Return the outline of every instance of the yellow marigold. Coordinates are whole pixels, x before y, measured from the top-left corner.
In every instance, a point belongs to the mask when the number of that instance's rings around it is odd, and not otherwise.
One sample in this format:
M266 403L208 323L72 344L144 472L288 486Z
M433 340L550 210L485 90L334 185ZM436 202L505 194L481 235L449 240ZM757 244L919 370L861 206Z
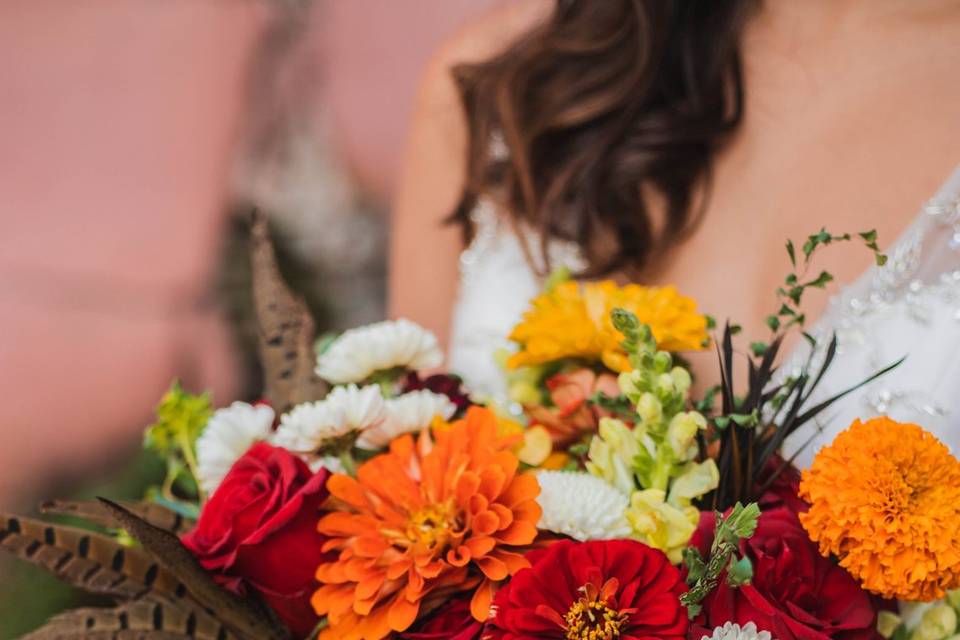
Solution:
M812 505L800 518L805 529L824 555L835 554L840 560L840 564L859 580L865 589L884 597L915 601L929 601L942 598L948 590L960 587L960 463L937 438L916 425L898 423L882 416L863 423L856 421L818 454L811 467L803 473L799 495Z
M620 287L612 281L582 284L569 280L533 299L521 322L513 330L509 338L520 345L520 350L508 360L510 368L541 364L564 358L581 358L601 361L613 371L628 371L630 367L620 344L624 337L613 327L610 314L614 308L622 308L634 313L641 322L649 325L660 349L673 352L703 349L708 341L706 317L698 313L694 299L682 295L673 287L645 287L633 284Z

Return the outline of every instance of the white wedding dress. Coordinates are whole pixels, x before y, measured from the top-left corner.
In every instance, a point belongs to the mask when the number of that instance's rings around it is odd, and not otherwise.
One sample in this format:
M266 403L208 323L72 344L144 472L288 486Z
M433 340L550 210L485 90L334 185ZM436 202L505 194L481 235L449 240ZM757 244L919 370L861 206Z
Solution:
M839 346L835 360L810 401L810 406L855 384L904 355L908 357L899 367L828 407L816 424L809 424L787 441L787 454L802 448L795 461L802 468L808 466L815 452L856 419L885 414L897 420L918 423L945 442L956 455L960 450L960 167L933 198L923 205L914 222L894 244L884 248L889 258L885 267L872 267L857 280L841 289L832 299L824 315L811 331L823 346L836 331ZM474 240L461 256L461 281L455 309L449 354L451 370L461 375L470 391L496 401L505 402L504 375L494 360L496 351L510 347L506 337L542 284L529 264L511 225L502 219L489 201L481 201L471 216L476 229ZM575 246L554 242L549 245L552 264L579 269L583 262ZM797 370L808 354L798 351L785 359L779 372L784 376Z

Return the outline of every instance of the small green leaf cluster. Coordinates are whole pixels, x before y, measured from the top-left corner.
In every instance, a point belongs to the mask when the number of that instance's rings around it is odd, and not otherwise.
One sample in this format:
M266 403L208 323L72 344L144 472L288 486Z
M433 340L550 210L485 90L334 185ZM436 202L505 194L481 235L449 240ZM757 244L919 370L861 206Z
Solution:
M745 506L738 502L726 517L716 512L716 527L714 537L708 557L704 559L696 548L690 547L685 551L684 560L688 570L687 582L690 588L681 598L681 602L686 606L691 619L698 615L702 607L701 602L717 585L722 574L726 571L727 584L736 587L749 583L753 576L753 570L749 558L738 555L740 541L751 538L756 529L760 514L759 506L754 502Z
M144 447L158 454L166 462L166 476L159 494L169 502L178 501L174 487L187 499L201 498L197 477L196 442L213 414L210 393L195 395L184 390L178 380L168 389L156 409L156 421L145 430Z

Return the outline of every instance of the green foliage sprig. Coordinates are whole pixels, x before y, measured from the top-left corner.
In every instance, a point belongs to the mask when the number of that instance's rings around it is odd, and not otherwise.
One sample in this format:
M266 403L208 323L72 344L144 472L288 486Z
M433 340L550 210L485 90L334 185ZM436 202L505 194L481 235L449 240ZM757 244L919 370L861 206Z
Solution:
M803 242L799 252L792 240L785 243L791 269L776 291L778 310L764 320L772 335L767 342L752 342L746 358L748 370L747 387L741 392L735 388L733 337L741 331L738 325L727 323L720 339L716 340L720 369L720 385L695 407L706 413L713 404L713 395L720 395L720 411L712 419L715 429L710 439L701 438L701 451L718 439L720 443L717 461L720 473L720 483L708 504L715 509L723 510L738 502L748 502L756 498L787 466L790 461L771 463L786 438L800 427L813 420L834 402L897 366L900 361L895 362L867 378L813 406L807 404L836 356L838 344L835 335L825 347L822 359L813 357L819 351L815 338L802 330L806 319L801 307L806 292L810 289L824 289L834 278L828 271L810 274L811 261L821 248L860 238L879 266L885 264L886 258L879 250L876 231L835 235L822 228ZM812 347L810 355L800 368L799 374L776 384L777 357L789 330L799 330Z
M717 512L715 533L708 558L704 559L695 547L688 547L684 554L684 560L688 570L687 582L691 588L679 598L681 602L686 608L691 619L697 616L702 608L701 602L717 585L723 572L726 571L728 584L737 587L749 583L753 575L751 563L747 557L739 556L739 545L742 540L749 539L755 532L760 514L760 509L756 503L751 503L745 506L738 502L726 517Z
M184 390L178 381L174 381L156 409L156 421L145 429L144 447L156 453L166 462L165 480L159 490L159 495L164 503L174 506L181 502L203 499L202 491L197 480L196 442L213 413L210 393L195 395ZM181 492L181 497L176 494L175 487Z

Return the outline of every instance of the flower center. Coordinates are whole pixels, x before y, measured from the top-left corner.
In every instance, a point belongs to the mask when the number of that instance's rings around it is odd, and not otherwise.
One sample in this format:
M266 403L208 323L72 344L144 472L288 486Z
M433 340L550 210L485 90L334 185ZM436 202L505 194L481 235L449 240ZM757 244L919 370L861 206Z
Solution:
M611 579L599 590L594 584L589 583L580 588L584 596L573 603L564 617L566 640L613 640L621 637L621 633L627 623L629 610L621 611L611 605L611 600L618 587L616 579Z
M433 504L411 514L406 530L406 536L412 543L425 545L432 548L445 547L456 524L453 512L453 506L448 504Z

